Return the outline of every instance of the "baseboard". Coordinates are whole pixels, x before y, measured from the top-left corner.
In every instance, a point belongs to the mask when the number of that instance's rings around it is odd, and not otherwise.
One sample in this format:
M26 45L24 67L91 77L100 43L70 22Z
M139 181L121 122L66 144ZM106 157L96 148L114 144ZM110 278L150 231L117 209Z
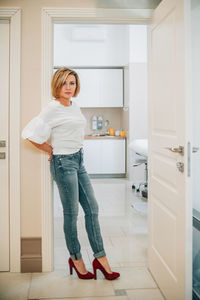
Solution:
M98 178L103 178L101 179L106 178L126 178L126 174L122 173L123 174L89 174L89 176L91 179L95 178L93 179Z
M42 246L41 248L42 243L42 239L40 238L21 238L21 272L23 273L36 272L42 272L42 250L41 252Z

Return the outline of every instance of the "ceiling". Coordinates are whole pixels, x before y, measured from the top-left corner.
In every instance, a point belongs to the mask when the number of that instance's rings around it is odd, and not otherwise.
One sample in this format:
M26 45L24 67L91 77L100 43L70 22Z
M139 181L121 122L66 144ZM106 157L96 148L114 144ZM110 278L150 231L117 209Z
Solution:
M158 5L162 0L95 0L96 6L98 8L102 8L119 9L153 9L157 7Z

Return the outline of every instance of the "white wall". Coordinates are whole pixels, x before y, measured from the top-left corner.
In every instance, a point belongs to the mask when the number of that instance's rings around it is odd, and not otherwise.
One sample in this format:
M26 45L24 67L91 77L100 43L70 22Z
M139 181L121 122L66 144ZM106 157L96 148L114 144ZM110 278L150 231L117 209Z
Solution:
M131 140L134 139L140 139L147 138L147 67L146 63L132 63L129 65L130 77L129 81L130 83L130 89L129 93L130 97L130 105L129 109L130 119L130 125L129 135Z
M63 65L68 66L123 66L128 63L129 55L128 38L129 40L128 31L128 25L108 25L100 24L102 25L86 24L54 24L54 65L59 66ZM85 38L83 40L79 39L76 39L77 34L84 34ZM102 36L106 37L97 41L98 37L102 38Z
M129 25L129 41L130 45L129 50L129 99L129 122L130 126L129 131L129 143L134 139L140 139L147 138L148 134L147 111L147 26L143 25ZM135 168L131 167L135 160L137 156L130 150L130 167L129 172L130 180L136 183L144 181L144 165Z
M129 62L132 63L146 63L147 61L147 26L145 25L129 25L129 41L130 45L129 50Z
M130 128L130 139L143 138L147 138L147 26L143 25L130 25L129 28L129 83L130 85L129 90L130 100L129 110L131 127Z
M200 49L200 30L199 32L200 26L200 0L193 0L192 3L192 81L193 115L193 146L200 147L200 124L199 120L200 112L200 91L199 87L200 71L200 55L199 57ZM193 154L193 165L192 169L193 173L193 207L200 211L200 199L199 201L200 193L200 149L198 152Z

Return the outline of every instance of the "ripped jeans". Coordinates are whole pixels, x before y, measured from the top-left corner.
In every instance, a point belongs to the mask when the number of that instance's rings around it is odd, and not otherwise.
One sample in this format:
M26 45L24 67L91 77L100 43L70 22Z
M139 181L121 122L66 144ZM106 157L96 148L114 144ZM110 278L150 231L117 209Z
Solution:
M58 188L63 208L64 219L64 223L63 227L65 236L66 244L70 254L70 257L74 260L80 259L82 257L81 252L81 248L77 234L77 222L79 206L79 201L85 213L85 225L88 237L93 253L94 257L101 257L106 255L104 249L98 218L98 204L95 197L94 191L87 172L83 164L83 147L77 152L72 154L52 155L50 163L50 169L53 180L55 180Z

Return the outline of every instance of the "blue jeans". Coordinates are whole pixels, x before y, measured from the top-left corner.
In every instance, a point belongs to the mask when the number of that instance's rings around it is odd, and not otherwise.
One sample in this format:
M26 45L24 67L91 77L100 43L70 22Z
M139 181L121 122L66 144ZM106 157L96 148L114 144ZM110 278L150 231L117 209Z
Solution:
M57 185L59 192L63 208L64 220L64 225L63 227L65 235L66 244L72 259L79 259L82 257L81 252L81 248L77 234L77 222L79 205L79 201L85 213L85 226L94 257L101 257L106 255L104 249L98 218L98 204L95 197L94 191L87 172L83 164L83 147L77 152L72 154L52 155L50 163L50 168L51 174Z

